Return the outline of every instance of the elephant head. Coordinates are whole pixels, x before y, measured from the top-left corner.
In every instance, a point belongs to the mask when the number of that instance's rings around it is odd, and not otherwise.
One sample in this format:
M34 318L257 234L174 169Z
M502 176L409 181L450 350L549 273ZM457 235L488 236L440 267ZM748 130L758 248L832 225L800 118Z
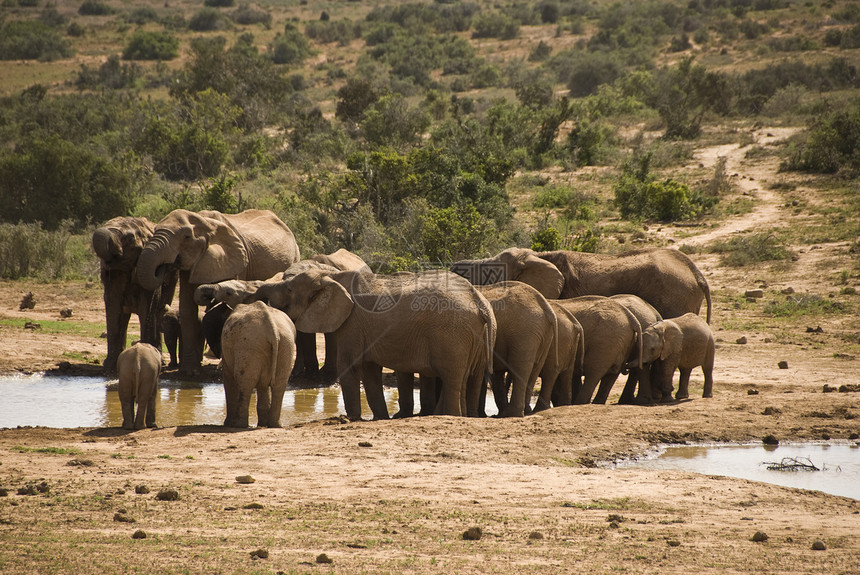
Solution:
M131 271L135 266L145 242L153 235L153 225L146 218L119 217L110 220L94 231L92 238L92 249L100 259L105 269Z
M213 284L204 284L197 287L194 293L194 300L197 305L202 306L208 306L213 303L218 302L222 302L234 309L257 291L257 290L264 282L260 280L242 281L244 280L225 280L225 281Z
M144 246L139 257L137 271L139 283L146 289L154 289L159 285L166 267L174 266L181 270L190 271L189 282L193 284L209 283L237 277L246 270L248 263L248 253L242 238L220 213L208 211L197 213L184 210L174 210L155 226L154 233Z
M309 333L327 333L334 332L345 322L352 312L354 305L353 300L345 288L326 273L319 270L309 270L298 274L290 280L262 285L248 301L265 301L270 305L283 311L294 321L297 330Z
M545 297L549 299L558 299L564 283L564 279L560 271L552 263L538 257L533 250L521 248L509 248L490 258L479 260L465 260L454 264L450 270L466 278L475 285L486 285L503 281L517 281L528 284L536 289Z
M683 343L683 335L679 327L674 322L662 320L655 323L643 330L642 339L643 339L642 354L644 364L658 360L665 360L670 357L678 355L681 351Z

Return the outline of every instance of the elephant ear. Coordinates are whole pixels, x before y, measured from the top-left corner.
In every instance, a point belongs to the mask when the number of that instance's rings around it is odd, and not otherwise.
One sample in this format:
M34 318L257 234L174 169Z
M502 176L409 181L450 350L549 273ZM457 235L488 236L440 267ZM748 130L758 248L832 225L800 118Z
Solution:
M204 238L206 242L205 248L190 270L189 282L193 284L213 283L229 279L236 279L243 275L248 267L248 254L243 240L238 232L230 225L223 221L214 218L195 215L191 222L193 236Z
M563 276L556 266L550 262L540 258L532 253L524 257L519 267L520 272L514 279L532 286L540 292L546 299L558 299L563 287L564 281Z
M681 353L683 342L683 336L681 330L676 324L663 321L662 323L664 327L663 340L663 347L660 356L660 360L665 360L670 357L676 357Z
M354 303L348 292L341 284L330 278L320 278L319 284L313 292L306 308L295 320L295 325L297 330L308 333L328 333L336 331L346 320L352 312Z

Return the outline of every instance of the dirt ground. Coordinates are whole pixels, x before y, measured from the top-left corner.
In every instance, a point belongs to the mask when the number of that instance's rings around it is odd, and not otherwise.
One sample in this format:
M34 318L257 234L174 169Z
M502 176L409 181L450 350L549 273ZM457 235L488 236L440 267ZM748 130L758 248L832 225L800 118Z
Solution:
M285 429L228 430L217 426L195 426L126 432L119 429L0 428L0 507L0 573L604 573L609 572L658 573L860 573L860 500L711 475L611 467L614 461L644 456L656 446L681 443L758 442L770 434L782 442L821 441L857 444L860 431L860 393L823 393L824 386L860 385L860 366L854 356L860 325L855 314L778 322L762 319L763 301L745 303L744 290L766 285L767 298L782 297L781 290L829 296L837 291L828 275L852 267L847 244L794 246L798 260L788 267L724 268L711 254L694 253L714 292L713 326L718 342L714 399L701 399L702 373L693 373L690 401L651 407L613 405L623 385L617 383L609 404L563 407L518 420L435 417L379 422L318 421ZM706 165L725 155L738 190L757 199L753 213L700 229L666 227L654 232L688 244L703 244L756 226L789 225L780 193L764 187L775 172L774 160L744 161L741 148L724 146L702 152L695 160ZM64 360L74 372L96 372L106 343L95 334L69 335L0 324L0 373L51 370ZM96 283L58 284L0 283L0 319L21 318L36 322L60 321L60 309L74 310L67 322L103 322L100 286ZM19 312L17 305L28 290L37 297L36 309ZM158 500L161 490L174 490L177 500ZM35 495L17 494L30 485ZM759 531L767 540L752 541Z

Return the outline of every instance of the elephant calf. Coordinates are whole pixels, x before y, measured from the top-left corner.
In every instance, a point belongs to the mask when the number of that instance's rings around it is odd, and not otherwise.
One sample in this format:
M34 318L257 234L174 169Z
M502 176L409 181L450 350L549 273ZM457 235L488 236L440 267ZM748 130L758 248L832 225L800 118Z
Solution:
M647 328L643 334L643 339L649 342L660 341L659 359L655 367L656 374L655 389L662 391L662 402L670 401L673 388L672 378L676 368L680 371L679 384L675 399L686 399L689 395L688 388L690 376L693 368L701 366L704 374L704 382L703 397L713 397L713 372L715 352L715 340L712 332L705 320L691 312L679 317L661 321Z
M145 427L155 427L157 386L161 368L162 356L161 352L152 345L139 342L121 352L117 359L117 368L119 380L118 388L123 418L122 428L139 430ZM136 416L133 408L137 402L137 411Z
M224 425L228 427L249 427L249 406L251 394L256 389L257 399L257 427L280 427L280 418L283 398L296 358L296 329L291 319L283 312L258 301L250 304L239 304L225 321L221 339L222 349L221 363L226 399L227 413Z

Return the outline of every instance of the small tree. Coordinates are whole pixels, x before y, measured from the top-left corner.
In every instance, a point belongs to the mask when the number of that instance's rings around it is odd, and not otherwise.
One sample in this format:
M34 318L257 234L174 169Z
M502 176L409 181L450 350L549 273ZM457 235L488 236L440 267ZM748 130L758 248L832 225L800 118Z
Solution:
M178 53L179 42L177 38L168 32L139 30L135 32L122 54L123 59L128 60L171 60L177 57Z

